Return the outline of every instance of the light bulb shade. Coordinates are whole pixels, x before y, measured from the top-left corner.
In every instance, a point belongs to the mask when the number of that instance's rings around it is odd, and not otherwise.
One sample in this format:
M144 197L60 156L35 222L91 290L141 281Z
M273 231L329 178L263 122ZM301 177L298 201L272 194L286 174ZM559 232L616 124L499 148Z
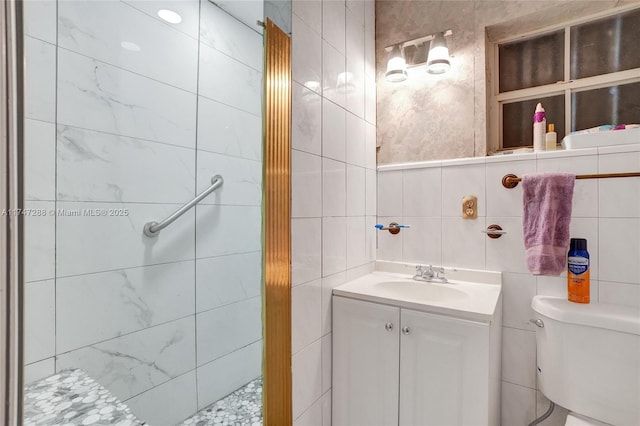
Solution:
M399 45L395 45L390 53L387 65L387 69L385 75L385 79L390 82L401 82L406 80L408 75L406 62Z
M444 35L444 33L437 33L431 43L427 63L427 72L433 74L441 74L447 72L450 68L449 52Z

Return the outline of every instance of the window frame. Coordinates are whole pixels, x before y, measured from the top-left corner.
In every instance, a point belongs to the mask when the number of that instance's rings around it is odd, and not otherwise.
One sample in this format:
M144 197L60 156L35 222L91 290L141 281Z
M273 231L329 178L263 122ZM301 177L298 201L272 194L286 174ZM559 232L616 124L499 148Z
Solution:
M529 100L544 97L560 95L565 95L564 109L565 115L565 136L571 132L572 119L572 93L631 83L640 82L640 67L632 69L571 80L570 76L571 66L570 48L571 44L571 28L578 25L629 12L640 10L638 3L624 7L617 7L593 14L538 29L488 41L488 52L489 90L488 115L489 123L488 136L490 142L487 147L490 152L507 151L522 148L531 148L531 145L518 147L503 148L503 104ZM499 93L499 48L501 44L523 41L559 30L564 30L564 81L533 87Z

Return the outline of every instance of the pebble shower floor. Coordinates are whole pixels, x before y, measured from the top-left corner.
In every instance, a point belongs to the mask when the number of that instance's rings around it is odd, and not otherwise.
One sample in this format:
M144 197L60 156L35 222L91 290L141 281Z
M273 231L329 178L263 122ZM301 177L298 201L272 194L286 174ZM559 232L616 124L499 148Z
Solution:
M262 426L262 377L251 382L224 398L216 402L210 406L200 411L182 423L183 426Z

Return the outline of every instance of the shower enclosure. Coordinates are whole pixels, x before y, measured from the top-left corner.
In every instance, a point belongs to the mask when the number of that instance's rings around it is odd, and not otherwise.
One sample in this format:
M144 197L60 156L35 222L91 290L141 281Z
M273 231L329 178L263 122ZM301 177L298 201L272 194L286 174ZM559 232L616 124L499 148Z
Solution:
M25 302L25 382L30 383L67 369L81 369L130 407L136 416L151 425L171 425L179 423L244 386L258 390L262 369L262 217L263 29L255 23L271 10L287 20L288 2L168 0L36 1L24 1L25 103ZM155 236L144 235L145 223L163 220L212 185L213 176L220 175L224 183Z

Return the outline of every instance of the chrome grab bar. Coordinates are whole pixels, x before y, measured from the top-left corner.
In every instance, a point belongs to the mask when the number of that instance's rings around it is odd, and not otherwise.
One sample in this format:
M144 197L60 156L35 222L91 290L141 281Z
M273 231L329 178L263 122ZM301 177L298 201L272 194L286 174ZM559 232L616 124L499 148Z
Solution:
M168 226L190 209L222 185L224 181L220 175L214 175L211 180L211 186L199 194L192 200L177 210L160 223L154 221L146 223L144 227L144 234L148 237L156 237L160 231Z

